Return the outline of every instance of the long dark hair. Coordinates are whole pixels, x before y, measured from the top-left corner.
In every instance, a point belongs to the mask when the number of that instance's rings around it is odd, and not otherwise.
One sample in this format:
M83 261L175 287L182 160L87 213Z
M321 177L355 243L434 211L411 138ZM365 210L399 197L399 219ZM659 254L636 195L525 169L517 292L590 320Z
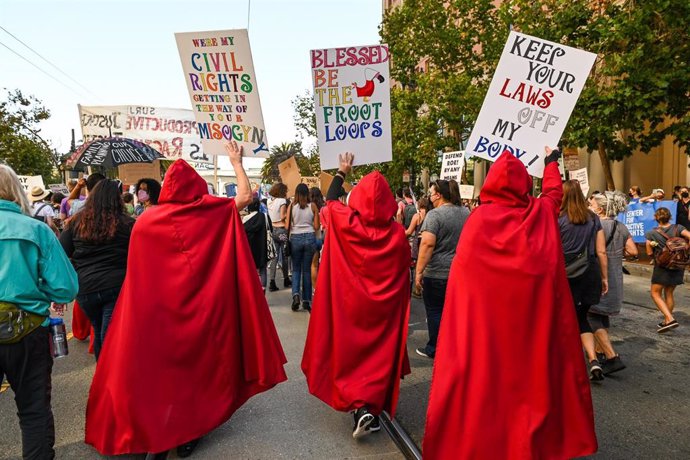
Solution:
M105 179L96 184L85 203L84 209L75 216L69 224L73 231L74 235L85 241L96 243L102 243L111 240L115 235L118 223L124 211L123 202L118 186L115 181Z
M309 200L316 205L319 210L324 206L325 206L325 203L323 195L321 191L318 187L312 187L309 192Z
M154 179L150 178L143 178L138 181L136 187L136 192L139 191L142 183L146 183L147 187L147 192L149 196L149 200L152 205L157 205L159 197L161 190L161 186L159 182Z
M307 207L309 203L309 187L305 184L301 183L296 186L294 200L296 204L298 204L301 209L303 209Z

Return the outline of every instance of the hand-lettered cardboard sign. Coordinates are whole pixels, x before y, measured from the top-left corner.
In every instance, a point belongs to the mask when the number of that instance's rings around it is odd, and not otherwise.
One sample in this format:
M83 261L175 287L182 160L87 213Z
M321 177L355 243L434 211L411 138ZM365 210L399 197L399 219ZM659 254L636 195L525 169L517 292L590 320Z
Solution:
M320 179L317 177L301 177L301 182L307 185L310 189L313 187L320 188Z
M269 152L256 79L247 30L235 30L177 33L175 35L193 110L204 153L214 155L226 155L224 146L229 140L234 140L244 147L244 157L267 157Z
M290 197L294 196L296 186L301 183L301 175L296 161L293 156L278 165L280 176L283 184L287 185L287 196Z
M473 200L474 196L474 185L470 185L460 184L459 186L461 199Z
M354 165L392 161L392 147L390 109L390 83L389 66L390 54L387 45L382 45L345 47L341 48L311 50L311 64L320 161L322 170L338 168L338 155L347 152L354 153Z
M320 187L323 195L326 196L329 188L334 178L334 176L324 172L320 172ZM353 185L348 182L344 182L343 185L344 190L348 193L353 189Z
M512 31L510 33L473 130L467 143L466 154L494 161L506 150L522 161L531 175L542 178L544 167L545 145L555 148L558 144L595 60L596 54Z
M45 190L44 182L42 176L38 175L36 176L18 176L19 179L26 193L30 193L33 187L38 186L42 189Z
M453 179L460 182L464 164L464 159L465 151L455 151L453 152L444 152L443 157L440 178L444 180L449 180Z
M49 183L48 188L52 193L60 193L68 197L70 193L68 187L64 184L50 184Z

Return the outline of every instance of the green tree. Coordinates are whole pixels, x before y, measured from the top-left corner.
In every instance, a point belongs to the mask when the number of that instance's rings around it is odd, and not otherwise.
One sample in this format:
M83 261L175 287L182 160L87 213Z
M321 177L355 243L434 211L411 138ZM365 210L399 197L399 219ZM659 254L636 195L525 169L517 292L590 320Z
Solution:
M41 175L47 183L60 179L56 174L59 163L59 156L41 136L37 124L49 118L50 112L33 96L25 97L20 90L7 91L6 101L0 102L0 159L8 164L20 175Z
M262 167L261 174L263 182L280 182L281 180L278 165L294 156L302 176L311 176L315 174L312 162L309 157L303 154L301 142L297 141L292 143L283 143L272 147L269 156L265 161Z

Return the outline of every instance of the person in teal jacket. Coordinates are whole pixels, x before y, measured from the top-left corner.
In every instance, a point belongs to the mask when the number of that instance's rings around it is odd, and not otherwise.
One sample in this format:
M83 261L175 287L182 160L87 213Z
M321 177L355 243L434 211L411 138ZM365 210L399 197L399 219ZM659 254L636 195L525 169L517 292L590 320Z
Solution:
M11 168L0 164L0 304L7 307L15 306L21 310L45 317L41 325L15 343L0 343L0 382L6 376L15 396L22 436L23 458L41 460L54 458L53 446L55 437L53 416L51 406L51 376L53 360L50 350L48 320L51 303L60 304L71 302L76 296L78 289L77 275L55 235L45 223L30 217L29 203L17 176Z

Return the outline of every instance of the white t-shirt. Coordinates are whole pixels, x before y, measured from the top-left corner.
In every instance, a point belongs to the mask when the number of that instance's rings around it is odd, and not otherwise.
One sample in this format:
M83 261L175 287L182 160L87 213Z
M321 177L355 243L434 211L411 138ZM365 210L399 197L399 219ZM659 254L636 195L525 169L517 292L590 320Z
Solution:
M33 203L32 208L32 216L37 217L49 217L54 218L54 212L52 206L48 203L39 201Z
M273 224L278 224L278 226L284 226L284 222L281 222L281 212L280 208L288 203L285 198L272 198L267 205L268 210L268 214Z

